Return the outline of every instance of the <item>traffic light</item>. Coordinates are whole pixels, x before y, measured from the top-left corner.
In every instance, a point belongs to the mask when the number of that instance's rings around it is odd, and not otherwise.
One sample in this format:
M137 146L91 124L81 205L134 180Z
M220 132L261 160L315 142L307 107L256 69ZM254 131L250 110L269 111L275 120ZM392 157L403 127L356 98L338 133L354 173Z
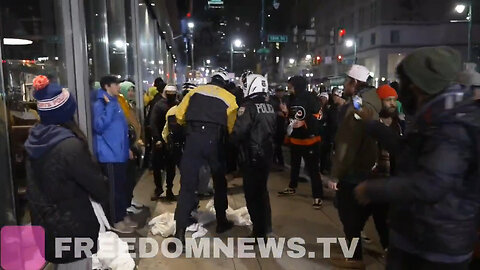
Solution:
M343 60L343 56L342 55L338 55L337 58L337 62L341 63Z
M343 41L346 34L346 32L345 28L339 28L338 31L338 40L339 44L343 44Z
M316 65L320 65L322 61L322 57L320 56L316 56L313 60L313 64Z

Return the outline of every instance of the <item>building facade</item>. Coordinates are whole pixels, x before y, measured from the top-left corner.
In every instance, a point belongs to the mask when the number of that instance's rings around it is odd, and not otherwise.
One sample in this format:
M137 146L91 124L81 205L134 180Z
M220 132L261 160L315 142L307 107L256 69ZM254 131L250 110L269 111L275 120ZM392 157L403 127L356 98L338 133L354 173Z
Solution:
M312 18L316 35L315 45L299 54L295 60L303 66L296 72L303 70L313 73L313 77L320 81L343 74L353 62L364 65L370 70L376 85L396 80L395 68L405 55L417 48L428 46L450 46L456 49L462 54L463 60L467 63L467 45L468 35L467 10L462 14L455 13L455 7L458 1L452 0L326 0L321 2ZM471 62L479 63L480 26L477 14L480 14L480 2L471 0L473 6L472 51ZM350 47L345 46L348 40Z

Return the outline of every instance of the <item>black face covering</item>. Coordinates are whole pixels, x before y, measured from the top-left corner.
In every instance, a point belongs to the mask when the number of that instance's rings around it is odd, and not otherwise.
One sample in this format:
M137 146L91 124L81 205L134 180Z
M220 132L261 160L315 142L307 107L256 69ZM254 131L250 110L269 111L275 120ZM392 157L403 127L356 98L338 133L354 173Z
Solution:
M168 103L170 104L174 104L176 101L176 94L166 94L166 98Z

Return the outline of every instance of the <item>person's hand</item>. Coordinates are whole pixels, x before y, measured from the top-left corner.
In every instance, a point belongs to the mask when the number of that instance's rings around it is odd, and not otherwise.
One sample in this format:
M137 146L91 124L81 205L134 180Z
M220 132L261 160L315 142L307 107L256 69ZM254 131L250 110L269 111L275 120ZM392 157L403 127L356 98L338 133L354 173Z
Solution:
M354 189L355 196L358 202L362 205L366 205L370 202L370 198L368 198L367 191L367 184L366 182L362 182Z
M329 179L328 184L329 189L335 190L336 191L338 190L337 186L337 182L331 181Z
M293 124L293 128L299 128L305 125L305 121L301 120L295 120L295 122Z
M103 97L105 102L108 103L110 102L109 97L108 99L107 95L104 94Z
M134 158L134 154L130 149L129 151L129 158L130 160L134 160L135 156Z

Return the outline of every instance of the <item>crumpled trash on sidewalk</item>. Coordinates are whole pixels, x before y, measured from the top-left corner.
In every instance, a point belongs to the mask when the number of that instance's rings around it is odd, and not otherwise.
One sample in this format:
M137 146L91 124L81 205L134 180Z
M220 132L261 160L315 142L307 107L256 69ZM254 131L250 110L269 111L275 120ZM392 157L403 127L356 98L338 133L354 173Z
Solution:
M99 233L98 244L98 252L92 256L92 269L100 269L123 270L131 270L135 268L135 263L129 252L128 248L128 244L120 239L116 233L108 231L110 232L105 232Z
M185 230L188 232L193 232L192 238L199 238L204 236L209 232L204 226L214 221L215 221L215 209L213 200L210 200L206 206L206 211L196 211L192 212L192 216L197 220L197 223L191 225ZM153 235L160 235L165 238L175 235L176 229L176 224L174 218L174 213L166 212L152 219L148 224L148 225L152 226L151 231ZM238 209L234 210L230 207L226 211L227 219L233 222L237 226L250 226L252 223L250 216L246 207L242 207Z
M149 221L148 225L152 226L151 231L153 235L157 235L159 234L163 237L167 237L172 236L175 234L176 230L176 223L174 219L174 213L166 212L156 217Z
M226 213L227 219L233 222L237 226L248 226L252 225L252 222L246 206L233 210L229 205L226 211ZM207 211L208 211L214 215L215 215L214 201L210 200L207 204L206 207Z
M128 244L120 239L116 233L110 231L106 231L107 229L111 229L111 227L100 204L91 200L91 203L95 214L100 225L98 240L98 248L97 253L92 255L92 269L128 270L131 270L135 268L135 262L129 252Z

